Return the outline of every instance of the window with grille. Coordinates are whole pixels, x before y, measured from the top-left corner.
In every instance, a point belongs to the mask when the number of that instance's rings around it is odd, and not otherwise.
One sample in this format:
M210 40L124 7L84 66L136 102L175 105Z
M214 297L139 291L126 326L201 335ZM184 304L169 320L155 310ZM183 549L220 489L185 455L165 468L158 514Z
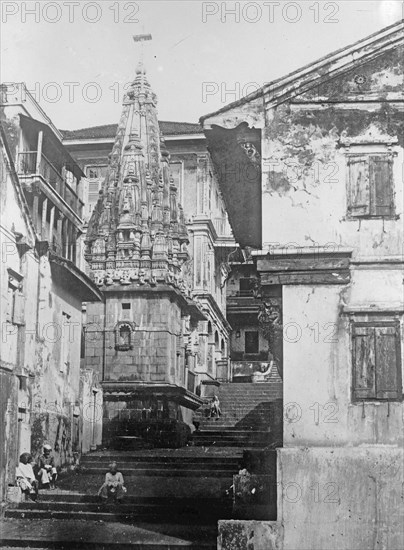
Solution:
M393 155L387 154L361 154L348 156L348 213L350 217L355 218L390 217L394 215L393 161Z
M401 367L400 340L400 326L398 320L386 321L375 321L368 322L352 322L352 350L353 380L352 387L354 400L397 400L402 398Z

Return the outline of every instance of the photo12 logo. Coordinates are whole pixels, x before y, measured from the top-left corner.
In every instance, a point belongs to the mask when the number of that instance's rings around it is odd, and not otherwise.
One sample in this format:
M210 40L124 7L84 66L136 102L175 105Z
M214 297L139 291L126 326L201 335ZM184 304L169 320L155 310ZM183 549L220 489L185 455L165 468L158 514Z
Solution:
M120 83L114 82L110 85L101 86L101 84L95 81L84 82L74 81L67 81L61 82L52 81L48 82L36 82L24 84L8 82L1 85L0 89L4 103L19 101L23 103L31 97L38 103L44 103L55 104L61 102L73 103L83 101L87 103L95 104L105 98L109 101L120 104L123 102L125 95L132 85L132 82Z
M17 1L3 1L1 4L1 19L2 23L7 23L17 19L22 23L48 23L55 24L60 22L65 23L74 23L80 21L91 24L97 23L104 19L110 22L117 23L139 23L138 17L140 10L139 4L131 1L126 2L122 1L108 2L100 1L96 2L92 1L88 2L70 1L59 2L53 1L48 2L30 1L23 2Z
M222 23L251 23L266 22L271 24L282 21L293 24L302 21L308 22L310 20L315 23L338 23L339 6L337 2L306 2L308 1L294 2L267 1L263 2L202 2L202 22L207 23L211 21L219 21Z
M202 82L202 102L207 103L209 99L207 98L213 98L217 101L218 100L224 104L239 100L248 96L253 93L258 91L262 86L256 82L246 82L248 83L235 82L231 84L224 82L216 82L210 81L208 82Z

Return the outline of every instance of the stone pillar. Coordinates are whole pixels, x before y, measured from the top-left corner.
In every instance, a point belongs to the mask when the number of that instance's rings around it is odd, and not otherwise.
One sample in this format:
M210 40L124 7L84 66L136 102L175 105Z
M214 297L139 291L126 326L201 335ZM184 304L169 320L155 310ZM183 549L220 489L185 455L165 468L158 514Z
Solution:
M33 203L32 216L34 228L36 233L38 233L38 222L39 202L40 191L37 186L33 186Z
M62 233L63 237L63 256L66 258L70 257L69 256L69 234L70 224L68 219L65 220L65 221Z
M38 134L37 148L36 167L36 173L38 174L40 173L42 156L43 133L41 129Z
M46 240L46 225L47 209L48 199L45 197L42 204L42 210L41 229L41 240L44 241Z
M202 156L198 156L197 161L197 215L208 215L209 211L208 183L207 178L207 159L206 154Z
M50 248L52 249L53 241L53 234L55 215L55 207L53 206L50 211L50 222L48 239Z
M58 213L57 226L58 244L58 248L57 253L61 256L63 256L63 245L64 247L63 238L63 229L64 215L60 212Z

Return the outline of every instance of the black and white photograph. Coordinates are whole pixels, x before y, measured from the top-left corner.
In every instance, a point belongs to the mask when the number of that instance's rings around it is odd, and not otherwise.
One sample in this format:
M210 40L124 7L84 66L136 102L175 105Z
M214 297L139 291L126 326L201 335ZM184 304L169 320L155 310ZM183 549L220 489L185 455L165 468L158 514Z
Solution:
M403 0L212 0L1 0L0 11L0 548L11 550L404 550L404 4Z

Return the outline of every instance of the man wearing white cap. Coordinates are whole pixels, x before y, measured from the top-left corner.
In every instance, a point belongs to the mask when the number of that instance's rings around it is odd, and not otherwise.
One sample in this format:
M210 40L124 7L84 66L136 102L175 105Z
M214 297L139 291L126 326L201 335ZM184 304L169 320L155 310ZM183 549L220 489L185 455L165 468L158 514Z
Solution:
M39 468L37 476L39 480L42 487L45 488L55 489L55 484L57 477L57 470L54 463L54 458L51 454L52 447L48 444L45 444L43 448L43 454L39 457L38 462L38 468Z

